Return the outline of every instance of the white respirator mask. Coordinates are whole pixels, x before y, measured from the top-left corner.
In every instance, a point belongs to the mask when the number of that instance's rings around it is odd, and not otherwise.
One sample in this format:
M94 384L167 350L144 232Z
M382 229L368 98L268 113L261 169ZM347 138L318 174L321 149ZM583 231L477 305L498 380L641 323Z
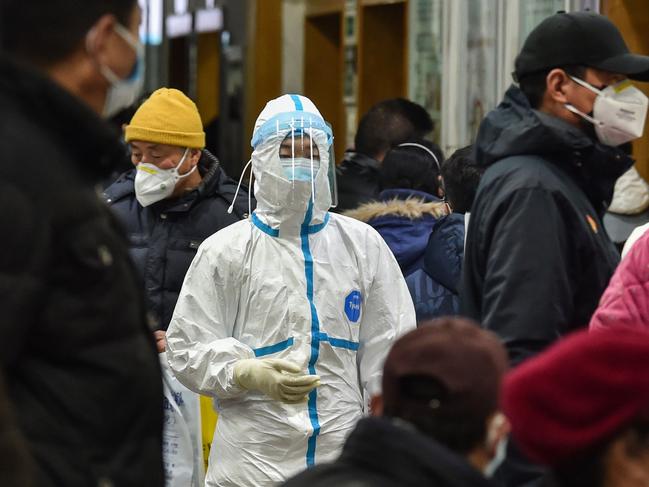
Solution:
M186 149L182 158L176 167L169 169L162 169L150 163L139 163L136 167L136 175L134 184L137 201L144 207L148 206L156 202L167 198L172 195L177 183L182 179L186 178L196 170L197 165L185 174L179 174L178 169L184 163L190 149Z
M617 146L636 139L642 137L649 102L647 96L634 86L628 79L600 90L580 79L571 77L575 82L597 94L593 109L592 117L580 111L571 104L567 104L566 108L594 125L595 131L599 141L604 145Z

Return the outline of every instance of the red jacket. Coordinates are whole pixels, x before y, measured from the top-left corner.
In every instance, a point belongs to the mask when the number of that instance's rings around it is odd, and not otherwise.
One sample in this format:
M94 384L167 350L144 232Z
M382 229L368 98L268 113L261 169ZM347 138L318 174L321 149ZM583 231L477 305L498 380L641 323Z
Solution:
M600 301L599 307L595 312L590 322L590 330L624 326L641 327L649 329L649 231L636 242L618 267Z

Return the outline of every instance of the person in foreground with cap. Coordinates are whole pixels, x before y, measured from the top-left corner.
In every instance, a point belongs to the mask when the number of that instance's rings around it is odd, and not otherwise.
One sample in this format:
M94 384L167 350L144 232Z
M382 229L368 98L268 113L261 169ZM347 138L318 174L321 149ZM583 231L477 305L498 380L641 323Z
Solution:
M552 473L547 485L562 487L643 487L649 485L649 334L646 330L622 329L587 333L583 331L575 333L513 371L506 378L503 389L503 408L512 424L512 436L529 457L552 468Z
M392 486L477 487L493 485L485 476L489 476L502 458L509 425L499 408L500 384L508 365L506 352L494 334L480 329L476 323L462 318L441 318L419 323L419 328L398 339L389 353L384 366L382 395L374 397L372 403L373 417L361 420L346 442L341 455L334 463L321 465L304 472L285 483L283 487L387 487Z
M335 181L332 154L333 133L312 101L302 95L284 95L268 102L256 121L251 143L253 150L251 162L258 206L249 219L224 228L204 242L189 268L167 335L169 364L180 381L190 389L215 398L219 413L206 480L207 487L271 486L314 464L335 459L347 436L363 413L365 398L379 389L383 362L392 341L416 326L414 306L397 262L381 236L366 224L329 212L333 199L330 182Z
M556 14L544 20L529 34L515 63L515 74L520 86L510 86L503 102L482 121L475 145L475 161L486 168L473 204L467 238L460 311L496 333L503 341L514 365L537 353L570 330L586 326L619 260L619 254L602 226L602 216L611 200L616 179L634 163L618 146L639 137L643 132L648 98L626 79L649 80L649 57L630 54L619 32L606 17L590 12Z

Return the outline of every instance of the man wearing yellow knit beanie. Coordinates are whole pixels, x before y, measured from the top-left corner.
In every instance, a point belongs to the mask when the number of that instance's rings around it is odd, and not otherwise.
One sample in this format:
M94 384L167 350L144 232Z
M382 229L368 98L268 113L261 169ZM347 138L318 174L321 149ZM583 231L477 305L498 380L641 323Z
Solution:
M159 352L164 352L164 332L168 327L185 274L201 242L223 228L248 216L247 190L240 191L232 213L227 212L235 196L236 182L227 176L215 156L205 150L205 136L199 112L195 104L179 90L162 88L153 93L139 108L125 129L125 138L131 149L131 158L134 168L120 176L105 192L105 199L124 226L130 239L130 253L143 279L150 321L159 339ZM184 416L170 421L194 423L186 417L196 413L197 397L177 383L166 368L166 358L161 354L166 397L166 414ZM184 460L165 453L165 459L170 485L198 485L200 475L197 471L197 461L192 472L192 454L186 455L184 464L190 468L177 468ZM183 450L192 452L196 437L190 439L188 444L175 449L183 456ZM189 440L181 433L173 442L180 443ZM175 432L166 426L165 437L174 436ZM195 437L196 428L188 427ZM177 465L169 471L171 464Z

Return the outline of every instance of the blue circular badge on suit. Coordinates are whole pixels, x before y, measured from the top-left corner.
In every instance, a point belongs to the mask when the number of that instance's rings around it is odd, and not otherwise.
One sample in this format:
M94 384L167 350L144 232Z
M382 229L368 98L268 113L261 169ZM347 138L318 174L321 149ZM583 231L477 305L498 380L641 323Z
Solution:
M346 315L351 322L358 322L361 312L362 295L359 290L355 290L349 293L345 299L345 303L344 310Z

